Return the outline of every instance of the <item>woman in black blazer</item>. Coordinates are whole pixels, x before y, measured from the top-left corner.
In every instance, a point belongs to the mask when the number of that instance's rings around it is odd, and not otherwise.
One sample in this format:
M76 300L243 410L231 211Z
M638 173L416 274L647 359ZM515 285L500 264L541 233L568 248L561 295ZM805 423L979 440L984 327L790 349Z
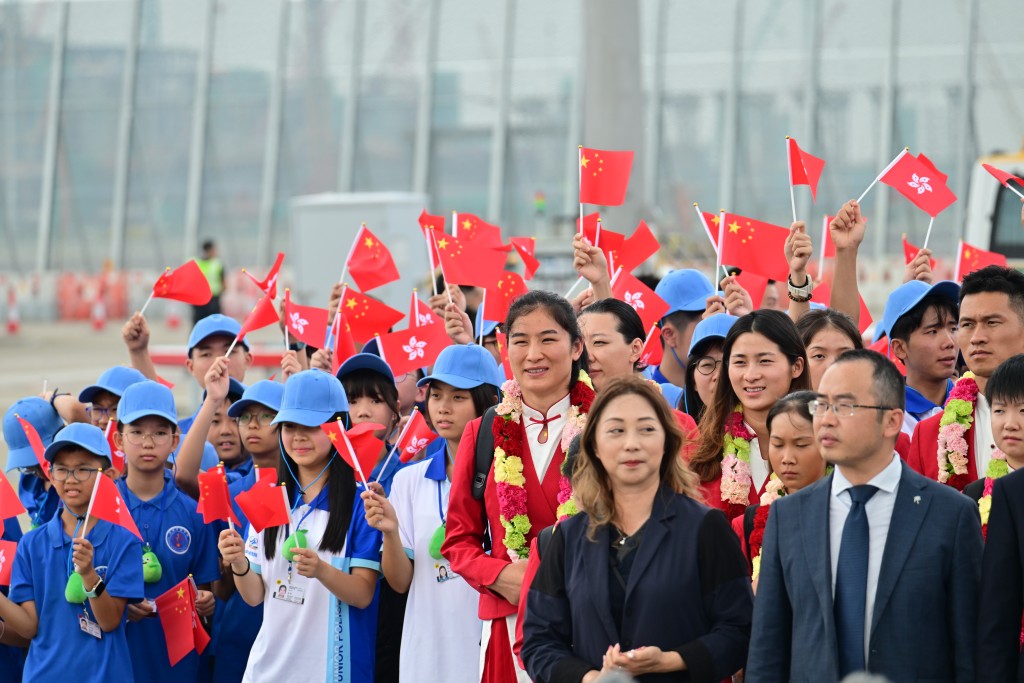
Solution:
M722 513L697 502L697 480L678 457L684 437L659 393L648 381L622 377L608 383L591 407L573 475L574 496L582 513L558 524L528 595L522 656L529 674L536 683L591 682L603 671L621 669L643 681L720 681L741 669L746 658L751 625L752 597L746 562L736 537Z

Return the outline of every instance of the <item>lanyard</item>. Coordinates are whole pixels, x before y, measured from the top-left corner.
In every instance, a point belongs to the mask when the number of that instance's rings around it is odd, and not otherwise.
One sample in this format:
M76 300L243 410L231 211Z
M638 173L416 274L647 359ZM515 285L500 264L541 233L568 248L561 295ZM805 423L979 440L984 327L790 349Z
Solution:
M326 499L328 492L328 487L325 485L310 504L308 510L303 514L299 521L295 526L296 530L300 529L302 524L311 513ZM301 506L303 493L300 489L297 493L295 502L292 506L291 515Z
M72 541L72 545L67 554L66 567L69 578L74 571L73 554L73 541L77 536L80 529L84 522L85 517L75 515L76 519L76 525L71 537ZM61 519L61 545L63 550L65 543L64 538L63 523Z
M446 523L446 515L443 504L442 495L442 491L443 480L437 480L438 510L442 526ZM444 451L446 462L450 462L451 458L447 443L444 443Z

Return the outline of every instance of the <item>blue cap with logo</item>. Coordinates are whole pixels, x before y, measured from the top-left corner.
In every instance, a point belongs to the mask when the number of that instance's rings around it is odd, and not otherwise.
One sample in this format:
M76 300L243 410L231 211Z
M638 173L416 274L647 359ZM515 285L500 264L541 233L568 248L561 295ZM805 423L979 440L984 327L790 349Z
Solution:
M661 279L654 292L670 306L665 316L679 311L692 312L703 311L706 307L706 299L715 293L715 289L709 279L700 271L693 269L682 269L671 271Z
M133 384L147 379L142 373L134 368L122 366L114 366L101 374L96 383L87 387L80 392L78 399L80 403L91 403L101 391L106 391L119 398L127 387Z
M333 375L318 369L312 369L293 374L285 383L279 411L272 424L292 423L310 427L319 426L330 420L335 414L349 411L349 404L343 387L339 379Z
M931 285L916 279L903 284L891 292L886 303L881 323L876 327L874 340L878 341L883 335L888 334L896 323L927 296L934 294L950 300L955 306L958 302L960 287L958 283L951 281L941 281Z
M360 370L369 370L384 375L389 381L394 382L395 380L394 374L389 365L378 355L363 352L352 356L340 365L336 376L340 380L351 373Z
M490 352L483 347L475 344L466 345L456 344L442 350L433 366L431 374L419 380L416 386L421 387L433 381L443 382L457 389L471 389L485 383L499 389L504 380L501 371Z
M16 401L6 412L3 418L3 435L8 447L7 471L21 467L31 467L39 464L35 454L21 425L17 418L20 417L30 423L38 433L44 446L50 443L57 432L64 427L63 421L49 402L39 397L28 397Z
M738 317L723 313L719 313L700 321L695 327L691 338L690 345L687 355L692 355L699 344L713 340L724 340L733 325L738 319Z
M241 330L241 325L236 319L217 313L202 318L195 324L189 336L187 354L191 355L192 350L203 341L209 337L216 335L223 335L235 338ZM238 343L248 349L248 345L243 337Z
M64 449L69 448L83 449L99 457L111 458L111 454L109 444L103 430L91 424L81 423L71 423L59 431L56 435L53 442L45 449L44 456L47 461L52 463L57 453Z
M150 380L146 380L129 386L124 392L118 404L118 420L124 424L131 424L145 417L152 416L163 418L176 425L178 418L173 394L169 388L159 383Z
M284 385L270 380L261 380L245 389L240 399L234 402L227 411L228 417L237 418L246 410L254 406L264 406L276 412L280 410L284 391Z

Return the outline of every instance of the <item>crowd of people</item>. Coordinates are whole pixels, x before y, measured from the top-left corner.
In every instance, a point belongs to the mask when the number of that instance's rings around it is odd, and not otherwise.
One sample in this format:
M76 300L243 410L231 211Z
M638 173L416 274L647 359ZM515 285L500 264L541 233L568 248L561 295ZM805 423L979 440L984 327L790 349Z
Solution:
M475 683L613 681L835 681L862 671L893 681L1024 681L1024 474L1013 473L1024 464L1024 274L995 265L964 275L962 282L934 282L927 248L907 265L904 282L890 293L870 350L861 338L856 258L867 221L851 200L828 226L837 252L829 302L814 301L807 266L814 250L802 223L793 223L784 251L791 274L756 303L734 275L710 278L692 269L670 271L654 288L669 308L659 322L661 362L646 366L647 331L635 306L614 297L605 252L575 235L574 267L590 286L571 301L541 289L520 295L500 323L484 321L469 289L445 283L429 302L453 341L430 367L396 376L372 341L347 359L299 344L282 353L280 379L244 383L253 360L237 321L216 313L197 321L188 340L186 368L204 393L199 409L183 420L149 356L150 327L135 314L121 331L131 365L108 368L91 387L21 398L3 416L8 464L32 528L5 519L2 541L18 543L0 603L0 679L127 681L437 681ZM237 522L206 523L197 507L206 473L222 465L232 498L252 489L269 468L288 505L288 522L256 530L235 502ZM172 663L156 599L191 576L196 616L212 642ZM341 422L347 430L362 425L383 443L373 472L356 472L324 426ZM110 478L142 537L89 514L100 476ZM421 412L436 437L410 461L390 456L413 410ZM45 449L41 465L22 421L31 425ZM342 297L336 287L329 302L333 317Z

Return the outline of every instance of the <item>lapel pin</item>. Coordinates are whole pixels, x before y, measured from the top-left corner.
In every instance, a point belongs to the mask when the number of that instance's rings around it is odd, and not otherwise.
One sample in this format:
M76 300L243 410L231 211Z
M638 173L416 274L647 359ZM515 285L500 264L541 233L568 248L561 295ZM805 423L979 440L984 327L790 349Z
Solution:
M915 496L913 499L914 504L915 504L919 505L921 501L921 497L919 496Z

